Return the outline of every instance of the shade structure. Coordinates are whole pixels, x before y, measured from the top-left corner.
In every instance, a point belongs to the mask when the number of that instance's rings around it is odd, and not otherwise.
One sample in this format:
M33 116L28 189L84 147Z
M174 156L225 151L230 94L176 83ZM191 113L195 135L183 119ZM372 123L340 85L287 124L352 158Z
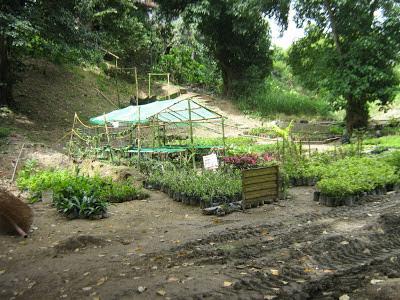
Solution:
M221 115L197 103L191 99L170 99L172 100L156 101L148 104L136 106L129 106L125 108L113 111L90 119L90 123L98 125L104 125L105 122L110 123L116 122L130 124L145 124L154 121L165 123L176 123L193 122L220 119Z

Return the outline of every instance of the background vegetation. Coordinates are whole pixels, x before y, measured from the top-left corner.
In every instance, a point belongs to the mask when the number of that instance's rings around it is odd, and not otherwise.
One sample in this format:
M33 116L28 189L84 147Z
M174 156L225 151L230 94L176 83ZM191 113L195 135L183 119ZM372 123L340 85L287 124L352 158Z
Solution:
M236 99L242 109L263 115L286 114L327 116L330 110L344 109L346 113L347 130L350 135L352 130L366 125L370 101L385 106L394 99L398 85L398 72L395 68L399 60L400 38L400 10L398 1L382 0L369 2L308 0L256 1L221 0L215 1L157 1L158 8L150 8L145 4L131 0L74 0L60 1L6 0L1 2L0 23L0 105L16 106L13 96L12 89L27 58L43 57L57 63L100 66L111 76L110 66L114 64L114 58L106 49L119 57L118 63L120 67L138 67L141 72L154 71L171 73L175 82L221 92L229 98ZM283 30L287 27L290 4L294 8L298 25L313 24L307 27L306 36L291 46L288 58L283 51L271 47L270 27L266 18L275 18Z

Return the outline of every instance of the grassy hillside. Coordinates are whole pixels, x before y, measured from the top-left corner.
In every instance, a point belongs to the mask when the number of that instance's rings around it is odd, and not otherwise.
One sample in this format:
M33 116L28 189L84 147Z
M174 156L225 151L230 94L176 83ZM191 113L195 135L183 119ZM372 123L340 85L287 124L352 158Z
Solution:
M117 108L102 97L96 90L100 90L104 95L117 104L117 87L114 79L107 76L100 70L95 68L85 69L81 67L64 65L57 65L44 60L29 60L26 69L20 74L21 80L15 85L14 95L18 108L11 117L1 119L1 128L12 128L12 132L22 133L34 141L54 143L62 137L71 128L75 112L77 113L83 122L88 122L89 118ZM133 79L131 82L119 80L118 89L122 106L128 105L130 97L134 94ZM144 91L147 87L147 83L142 81ZM160 87L156 87L157 92L160 93Z
M248 93L238 99L239 108L246 112L257 115L261 117L280 118L285 116L293 119L302 118L326 118L331 116L331 109L328 103L322 97L303 88L295 81L287 64L281 59L274 60L274 68L271 76L265 80L264 84L249 89Z

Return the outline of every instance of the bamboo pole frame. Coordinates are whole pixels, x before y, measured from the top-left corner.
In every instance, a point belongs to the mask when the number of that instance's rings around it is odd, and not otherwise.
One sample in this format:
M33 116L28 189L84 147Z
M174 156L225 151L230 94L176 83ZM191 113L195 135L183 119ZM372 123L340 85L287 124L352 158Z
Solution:
M221 119L222 131L222 135L223 149L224 157L226 154L226 150L225 137L225 133L224 118Z
M141 120L141 116L140 107L141 106L137 105L138 109L138 118L137 131L138 137L137 141L138 157L137 157L138 159L137 166L140 171L140 159L141 141L140 130Z
M191 108L190 99L186 100L188 101L189 124L190 138L191 144L191 148L193 164L193 168L196 169L195 160L194 149L193 130L192 119L191 112Z
M75 112L74 116L73 125L71 131L69 146L69 154L71 157L71 151L72 141L73 139L75 126L77 117L77 113Z
M136 126L136 143L138 159L138 164L140 169L140 163L142 151L143 143L141 132L143 128L151 128L153 139L153 146L154 148L156 143L155 139L158 138L158 145L166 145L166 125L185 124L189 126L190 142L190 147L192 154L193 167L196 168L195 158L194 135L193 128L194 124L200 124L204 123L208 124L212 124L216 126L221 126L222 130L222 138L224 153L225 154L226 143L225 130L225 118L220 114L211 110L208 108L193 101L192 97L175 101L170 105L149 118L147 124L142 124L141 106L139 105L138 96L136 102L138 116L136 124L133 121L129 132L129 125L127 124L127 135L131 143L133 142L133 131ZM74 130L78 121L84 126L91 129L95 129L98 135L98 129L104 128L107 140L107 144L110 149L110 157L113 161L113 154L111 150L110 135L108 124L107 115L103 113L104 125L88 126L80 121L78 116L75 112L73 126L71 132L71 141L74 136ZM179 108L175 111L172 107L181 102L186 100L187 104L186 109ZM207 117L208 114L203 115L195 111L203 108L214 115L211 117ZM160 118L162 114L170 114L176 121L163 120ZM137 81L137 73L136 68L134 68L135 74L135 84ZM198 119L193 119L194 115L198 116ZM182 114L179 112L187 112L187 114ZM138 88L136 88L136 94L138 94Z

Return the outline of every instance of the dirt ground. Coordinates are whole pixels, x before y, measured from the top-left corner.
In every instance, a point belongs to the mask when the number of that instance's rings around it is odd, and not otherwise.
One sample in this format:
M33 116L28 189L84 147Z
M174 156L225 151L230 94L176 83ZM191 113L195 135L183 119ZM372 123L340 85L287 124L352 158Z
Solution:
M400 194L394 194L372 198L359 206L329 208L312 201L313 188L290 188L291 199L233 214L221 218L202 215L200 209L175 202L160 192L150 192L150 199L110 205L110 217L102 220L68 220L56 212L49 202L32 204L35 217L30 235L26 240L19 237L0 235L0 299L222 299L399 299L400 281ZM7 186L13 170L13 164L25 138L14 134L0 149L0 185ZM27 151L23 152L22 159L36 158L45 166L58 165L66 166L70 163L64 154L38 144L26 143ZM17 194L16 187L10 187Z
M39 203L32 205L35 219L30 236L26 239L10 236L0 236L0 299L157 299L339 299L378 299L397 299L400 288L400 195L379 196L359 206L333 208L323 207L312 201L313 188L292 188L290 199L220 218L202 215L199 208L175 202L160 192L152 192L148 200L127 202L110 206L110 218L95 221L83 220L67 220L56 212L49 203Z
M56 212L48 201L32 205L35 219L28 239L12 236L0 235L0 299L304 299L400 299L400 194L372 197L358 206L329 208L312 201L313 188L290 188L290 199L241 212L237 212L221 218L202 215L200 209L175 202L160 192L150 192L150 199L114 204L109 207L110 217L102 220L68 220ZM24 135L14 133L0 149L0 185L8 188L16 158L23 142L27 151L22 154L22 162L29 158L39 159L42 164L67 166L71 163L64 155L53 149L62 150L66 140L61 140L72 116L70 111L54 128L52 113L38 119L43 128L35 127L35 120L24 120L23 132L35 140L51 143L51 148L32 143ZM262 126L261 121L245 116L224 100L215 101L206 97L197 100L228 117L227 136L238 136L250 128ZM33 85L38 91L46 86L30 84L28 80L17 96L22 99L32 94L28 88ZM77 85L71 92L70 100L80 97L81 87ZM85 99L94 99L96 95L92 90ZM41 77L52 77L52 68ZM39 106L31 106L33 116ZM61 95L48 94L55 99ZM56 104L48 99L45 103ZM88 117L94 113L87 111ZM48 106L50 112L54 106ZM18 193L12 185L13 192Z

